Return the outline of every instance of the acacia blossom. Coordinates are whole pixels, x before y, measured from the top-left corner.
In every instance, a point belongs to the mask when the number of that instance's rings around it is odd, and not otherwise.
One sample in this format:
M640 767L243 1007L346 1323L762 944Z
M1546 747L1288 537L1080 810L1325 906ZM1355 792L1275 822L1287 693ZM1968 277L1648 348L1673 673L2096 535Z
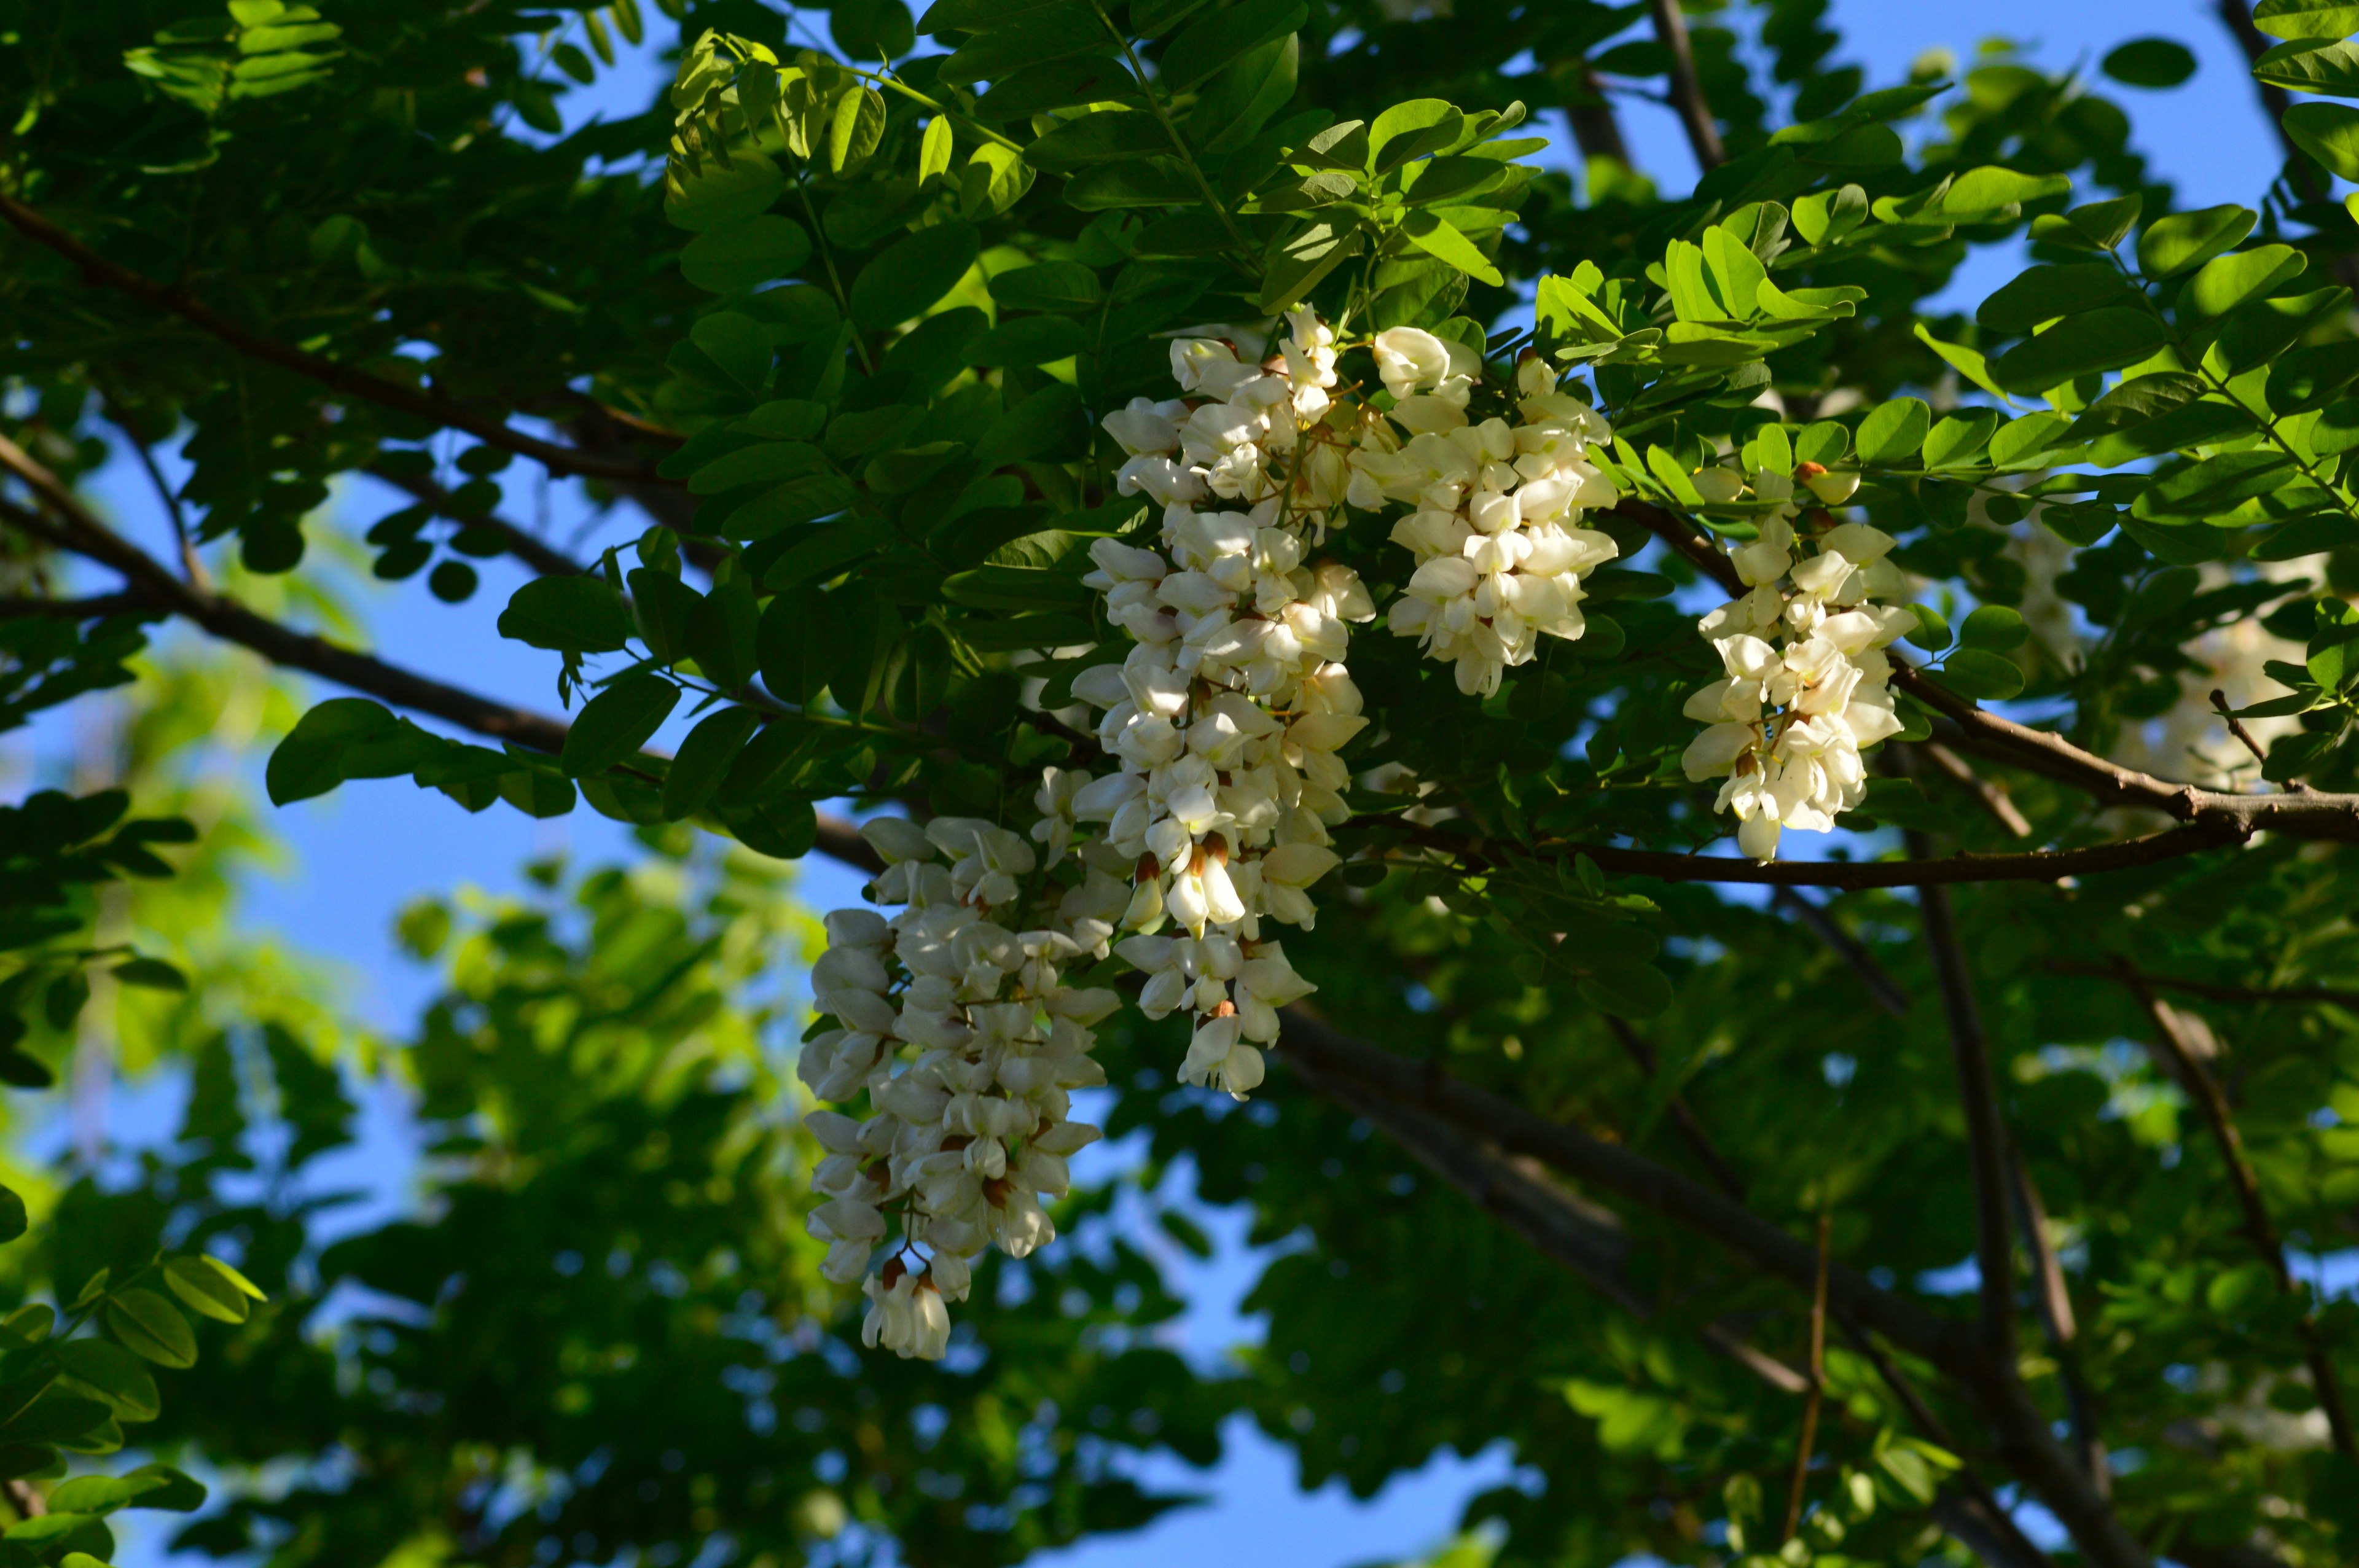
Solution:
M1480 365L1471 350L1417 329L1397 327L1378 335L1373 345L1384 382L1397 401L1388 419L1371 420L1350 460L1349 500L1366 511L1397 501L1416 509L1394 525L1390 538L1412 552L1417 568L1387 617L1395 634L1418 637L1430 656L1451 664L1461 692L1486 697L1498 691L1506 669L1532 661L1541 634L1577 640L1585 631L1582 580L1619 551L1610 535L1579 525L1584 513L1616 504L1616 488L1587 457L1591 445L1611 439L1610 427L1585 401L1558 390L1558 377L1537 354L1527 354L1517 367L1518 424L1495 416L1474 425L1465 410Z
M1742 851L1759 862L1773 860L1784 828L1832 831L1836 816L1864 799L1866 777L1862 752L1902 730L1888 685L1892 665L1883 649L1918 625L1908 608L1874 601L1904 593L1907 580L1888 557L1896 541L1863 522L1834 524L1824 511L1811 514L1822 524L1804 538L1793 525L1800 512L1793 476L1766 467L1750 477L1755 500L1764 504L1756 538L1732 550L1731 562L1748 590L1701 619L1698 628L1723 663L1724 676L1690 695L1682 711L1708 726L1685 751L1682 766L1690 781L1724 778L1713 808L1735 814ZM1738 474L1722 467L1696 476L1708 499L1734 500L1742 492ZM1857 480L1819 470L1802 481L1821 500L1847 499Z

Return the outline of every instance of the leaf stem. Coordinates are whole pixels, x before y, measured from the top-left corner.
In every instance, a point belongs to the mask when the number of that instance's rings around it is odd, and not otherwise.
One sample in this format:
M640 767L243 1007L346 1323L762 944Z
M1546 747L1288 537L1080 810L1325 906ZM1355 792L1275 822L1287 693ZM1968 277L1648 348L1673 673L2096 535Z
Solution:
M1243 258L1250 262L1255 251L1202 170L1168 114L1131 41L1111 20L1100 0L1089 0L1093 10L1121 47L1152 111L1209 205L1212 208Z

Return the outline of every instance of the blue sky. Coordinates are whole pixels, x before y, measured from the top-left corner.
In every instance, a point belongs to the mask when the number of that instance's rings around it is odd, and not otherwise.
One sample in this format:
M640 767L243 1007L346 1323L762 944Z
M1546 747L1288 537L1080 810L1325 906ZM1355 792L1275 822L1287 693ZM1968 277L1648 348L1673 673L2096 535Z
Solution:
M433 980L397 954L390 934L395 914L413 898L465 886L516 892L524 860L562 850L582 863L625 854L623 830L586 810L540 824L502 808L470 817L441 797L397 781L357 784L274 816L293 853L290 871L250 883L241 920L341 966L352 1012L384 1029L403 1028ZM2210 5L2188 0L1982 0L1969 7L1875 0L1835 0L1830 20L1846 38L1838 59L1865 64L1871 87L1898 81L1925 49L1943 46L1966 59L1985 38L2012 38L2049 67L2093 66L2113 45L2159 33L2192 47L2201 67L2188 85L2165 94L2109 87L2133 118L2136 143L2193 204L2254 200L2279 160L2239 51ZM1288 1453L1239 1426L1223 1464L1206 1476L1157 1465L1155 1477L1212 1493L1211 1505L1172 1516L1142 1533L1053 1555L1061 1568L1194 1568L1202 1562L1332 1568L1415 1554L1445 1538L1467 1496L1507 1477L1509 1456L1498 1449L1468 1460L1445 1454L1364 1505L1333 1489L1303 1495ZM497 638L487 612L523 579L507 562L486 562L477 600L459 610L432 600L420 580L385 586L357 575L350 585L375 643L429 675L554 709L553 670L545 656ZM1212 1262L1186 1271L1201 1304L1183 1325L1190 1350L1210 1356L1256 1332L1238 1306L1256 1271L1234 1226L1214 1219L1227 1241ZM1685 189L1695 169L1675 119L1661 106L1634 100L1622 112L1636 159L1667 189ZM71 720L53 720L0 743L0 795L12 798L27 788L25 766L53 765L71 750ZM571 114L631 112L661 83L662 67L641 58L567 103ZM363 1166L392 1205L408 1166L398 1101L375 1106ZM155 547L162 533L151 497L127 464L116 464L97 488L122 526ZM805 870L802 895L823 909L851 900L853 878L817 859ZM331 503L361 527L403 503L390 492L355 485ZM130 1137L160 1120L168 1094L118 1096L118 1129ZM588 520L571 486L551 486L546 500L560 540ZM1970 305L2007 276L2003 255L1972 265L1953 302ZM531 519L541 503L520 463L510 470L509 517ZM628 538L637 526L622 515L589 546ZM1546 114L1541 130L1561 136L1561 119Z

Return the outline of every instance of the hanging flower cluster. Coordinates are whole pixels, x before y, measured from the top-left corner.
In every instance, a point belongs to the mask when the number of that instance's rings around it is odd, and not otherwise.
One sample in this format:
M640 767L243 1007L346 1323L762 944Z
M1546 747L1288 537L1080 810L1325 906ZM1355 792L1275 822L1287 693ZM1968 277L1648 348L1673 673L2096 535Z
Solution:
M1352 569L1314 557L1348 484L1356 412L1336 404L1333 333L1307 308L1292 312L1277 350L1237 330L1175 341L1170 357L1182 398L1159 403L1139 398L1103 424L1130 457L1116 481L1124 493L1146 493L1164 506L1157 549L1100 539L1086 582L1106 595L1107 614L1134 642L1124 662L1090 667L1072 682L1074 697L1102 711L1096 735L1117 770L1078 785L1070 795L1071 825L1055 814L1041 826L1056 843L1076 827L1131 865L1134 886L1116 953L1148 977L1140 1003L1150 1019L1186 1008L1196 1022L1180 1078L1243 1097L1263 1079L1262 1047L1278 1036L1278 1008L1310 992L1263 923L1311 927L1316 913L1307 890L1338 863L1328 829L1345 820L1348 770L1336 752L1364 727L1360 694L1344 668L1348 622L1373 620L1374 605Z
M1756 539L1732 550L1732 564L1749 590L1702 618L1698 628L1720 655L1726 676L1691 695L1683 712L1709 726L1687 749L1682 762L1690 780L1725 778L1714 806L1737 816L1739 847L1757 862L1774 860L1783 828L1830 831L1839 812L1859 806L1866 790L1862 752L1899 731L1884 648L1916 627L1917 619L1907 608L1875 601L1905 593L1906 579L1888 556L1897 542L1876 528L1812 511L1802 537L1794 525L1801 511L1794 477L1766 467L1750 477L1753 498L1762 504ZM1831 505L1847 498L1857 480L1805 465L1804 485ZM1696 478L1708 501L1735 501L1743 492L1738 474L1726 469L1707 470Z
M1462 692L1486 697L1497 692L1506 669L1532 661L1541 634L1577 640L1584 631L1582 579L1619 552L1611 536L1578 524L1583 513L1616 504L1616 488L1586 457L1592 444L1611 439L1611 429L1586 402L1557 390L1558 377L1537 354L1527 354L1517 368L1519 424L1495 416L1474 425L1465 411L1479 366L1471 350L1416 329L1397 327L1379 335L1373 343L1381 375L1397 402L1388 420L1372 419L1350 461L1349 500L1367 511L1398 501L1417 508L1395 525L1390 538L1413 553L1418 568L1387 617L1394 633L1418 637L1430 656L1451 664Z
M826 1198L809 1217L810 1233L831 1245L821 1272L839 1284L863 1279L871 1303L863 1342L929 1360L944 1355L950 1329L946 1303L966 1297L970 1259L992 1244L1020 1259L1055 1237L1040 1201L1069 1190L1066 1157L1099 1138L1098 1128L1069 1119L1071 1089L1103 1084L1091 1028L1119 1004L1116 992L1066 984L1060 968L1083 956L1103 957L1127 890L1095 865L1078 888L1047 888L1030 842L977 818L938 817L921 828L902 818L877 818L861 831L888 865L871 889L877 904L900 907L890 918L870 908L836 911L824 918L830 946L811 972L818 1008L836 1023L805 1044L798 1072L821 1100L844 1102L864 1094L871 1112L864 1120L823 1109L805 1120L826 1152L812 1184ZM888 1236L888 1213L899 1217L901 1238L879 1272L867 1273L873 1252Z
M1366 723L1346 668L1347 622L1373 620L1374 604L1351 569L1314 556L1349 484L1358 411L1336 406L1333 334L1306 308L1273 351L1260 336L1227 327L1173 343L1177 400L1136 400L1103 423L1129 455L1117 486L1163 505L1158 548L1099 539L1087 581L1133 643L1124 661L1087 668L1071 684L1076 699L1102 711L1096 735L1114 772L1044 771L1031 839L974 818L875 819L862 830L888 866L870 890L879 906L827 915L829 947L812 972L819 1009L834 1022L805 1045L799 1073L821 1100L867 1099L866 1119L822 1109L806 1120L825 1149L810 1231L830 1246L822 1273L843 1284L865 1278L865 1343L930 1359L947 1349L948 1303L966 1295L970 1259L993 1243L1018 1259L1054 1238L1041 1202L1068 1191L1066 1157L1099 1135L1069 1117L1071 1090L1103 1083L1090 1029L1119 1003L1113 990L1066 984L1063 968L1114 951L1147 978L1140 1007L1152 1019L1186 1008L1196 1025L1180 1078L1243 1097L1263 1079L1262 1047L1278 1036L1278 1009L1312 991L1263 925L1312 925L1310 887L1338 863L1328 829L1345 820L1349 771L1337 753ZM897 1215L901 1238L879 1271L868 1267L889 1228ZM1048 875L1071 857L1081 867L1079 884Z

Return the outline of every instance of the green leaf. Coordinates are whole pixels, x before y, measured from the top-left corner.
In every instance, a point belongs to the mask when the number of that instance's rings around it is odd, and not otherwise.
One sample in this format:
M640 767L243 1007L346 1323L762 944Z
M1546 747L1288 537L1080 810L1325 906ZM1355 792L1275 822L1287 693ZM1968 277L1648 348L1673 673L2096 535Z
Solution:
M1914 335L1974 384L2005 402L2010 400L1990 374L1986 357L1979 351L1938 340L1920 320L1914 327ZM1766 286L1764 291L1765 297L1774 286Z
M2245 500L2272 491L2292 476L2295 460L2273 449L2225 452L2169 473L2140 492L2133 507L2133 515L2144 522L2178 517L2209 519L2229 511Z
M223 1267L206 1257L172 1259L164 1265L165 1281L171 1292L198 1314L231 1324L244 1323L251 1313L251 1302L247 1292L223 1272Z
M951 118L946 114L937 114L927 124L921 142L918 175L921 183L946 173L951 166L955 146L955 135Z
M1379 114L1368 129L1370 172L1386 174L1413 159L1454 146L1463 127L1463 116L1456 107L1440 99L1418 99L1397 104Z
M760 611L752 583L741 572L714 587L689 624L688 651L707 680L721 691L736 692L756 674L756 641Z
M1918 451L1930 427L1930 408L1922 400L1903 397L1888 402L1873 410L1860 425L1856 438L1859 459L1864 464L1896 465Z
M2240 243L2257 222L2256 213L2234 203L2169 215L2149 223L2138 239L2137 254L2140 269L2148 279L2158 280L2178 275Z
M1467 275L1495 287L1504 281L1495 266L1461 231L1434 212L1415 210L1402 220L1402 230L1415 245Z
M1064 572L1034 568L988 565L951 575L942 583L942 595L954 602L977 608L1018 611L1070 609L1088 603L1092 592L1075 577Z
M630 613L621 598L602 577L587 576L541 578L519 587L496 622L501 635L538 648L571 653L611 652L623 648L635 630Z
M136 1422L154 1421L161 1412L160 1394L153 1377L138 1358L115 1344L94 1336L63 1340L52 1346L50 1353L60 1367L70 1376L87 1385L109 1402L118 1419Z
M1300 0L1245 0L1194 23L1172 40L1162 57L1158 71L1164 91L1176 93L1190 91L1236 58L1297 30L1308 17L1308 6Z
M167 1298L152 1291L136 1287L116 1292L108 1301L103 1313L107 1328L125 1347L144 1358L170 1368L184 1368L195 1365L198 1350L193 1332L184 1316Z
M2302 274L2308 261L2303 253L2289 245L2275 244L2219 255L2204 265L2182 289L2179 300L2180 309L2201 319L2223 315L2251 299L2274 292L2278 286Z
M28 1217L24 1199L14 1189L0 1184L0 1243L12 1242L25 1235L28 1227Z
M714 495L752 484L773 484L818 471L826 466L820 449L805 442L767 442L738 449L700 468L689 481L690 494Z
M139 956L116 966L111 972L119 983L149 989L185 993L190 989L188 979L178 968L163 960Z
M720 311L702 317L690 328L690 340L732 381L745 391L759 394L768 381L774 359L770 332L763 323L737 311Z
M1265 275L1259 308L1271 315L1292 306L1340 265L1364 250L1362 237L1356 227L1339 229L1335 224L1322 220L1311 222L1287 241Z
M879 330L922 314L959 283L973 265L981 245L976 230L962 223L940 224L905 237L873 258L852 284L850 293L852 320L865 330Z
M1086 418L1081 395L1073 387L1052 381L1002 415L973 445L975 461L987 470L1043 456L1083 435Z
M1010 209L1030 189L1036 175L1022 155L993 143L975 150L962 176L960 208L962 215L970 222L983 222Z
M1917 628L1906 634L1904 640L1925 653L1937 654L1950 646L1953 639L1951 630L1938 611L1922 602L1908 606L1918 622Z
M1968 409L1941 419L1923 440L1923 463L1929 470L1954 466L1969 461L1981 452L2001 425L2004 416L1994 408Z
M2044 322L2096 308L2136 301L2136 292L2110 262L2036 265L2017 276L1985 299L1975 312L1978 324L1992 331L2011 336L2027 334Z
M949 31L984 32L1014 23L1036 13L1051 10L1068 16L1074 8L1071 0L936 0L918 23L915 31L930 36Z
M2341 38L2292 38L2273 47L2255 60L2251 72L2258 81L2292 91L2347 97L2359 96L2359 48Z
M1172 158L1157 157L1097 164L1084 168L1068 182L1063 199L1067 205L1082 211L1112 211L1144 206L1183 206L1201 203L1201 191L1186 168Z
M1103 293L1096 272L1077 261L1049 261L1000 273L990 280L992 297L1002 308L1044 311L1082 311L1099 305Z
M679 265L690 284L711 292L727 295L740 294L761 283L789 276L808 260L811 247L808 232L796 222L779 215L763 215L707 228L683 248Z
M984 335L968 351L968 362L985 367L1032 366L1066 359L1080 353L1088 341L1082 327L1070 318L1059 316L1032 316L1009 320Z
M2359 342L2346 339L2291 351L2271 363L2264 388L2267 406L2281 416L2320 408L2335 400L2359 375ZM2315 440L2313 429L2312 451L2323 452Z
M2304 103L2288 105L2280 119L2280 125L2288 136L2332 173L2346 180L2359 180L2359 110L2341 103Z
M1998 166L1986 166L1968 170L1955 178L1940 199L1940 209L1944 216L1969 217L2063 194L2071 189L2070 179L2060 175L2033 176Z
M2090 406L2072 425L2068 440L2091 447L2090 461L2109 468L2136 460L2205 444L2252 430L2253 419L2243 409L2223 400L2206 400L2208 384L2190 373L2169 372L2150 373L2124 382Z
M1170 137L1151 114L1112 108L1082 115L1060 124L1030 143L1024 152L1027 159L1043 169L1063 170L1094 164L1171 154L1174 149Z
M2359 31L2359 5L2333 0L2261 0L2253 7L2253 24L2261 33L2285 39L2327 38L2345 37Z
M751 708L729 706L708 716L692 730L682 743L665 781L662 798L665 816L678 821L701 809L712 798L720 783L758 726L758 715ZM781 696L799 697L799 691L779 692Z
M2063 245L2072 249L2111 252L2120 244L2142 211L2142 195L2134 194L2073 208L2061 214L2043 214L2035 219L2029 232L2033 240Z
M136 1469L123 1478L128 1481L156 1484L140 1498L138 1506L144 1509L192 1513L203 1507L208 1490L202 1484L176 1468L159 1464L150 1464Z
M1950 654L1935 676L1942 687L1972 701L2002 700L2019 694L2025 684L2021 669L2011 661L1995 653L1962 647Z
M826 148L829 170L839 175L858 169L874 154L882 140L886 125L887 111L884 96L873 88L863 86L846 92L838 101L829 121Z
M2352 297L2349 288L2337 286L2298 296L2280 296L2251 300L2230 314L2220 325L2212 352L2224 361L2232 376L2271 362L2318 326L2347 310Z
M445 748L448 743L397 718L380 705L363 697L332 698L310 709L275 750L266 770L266 787L274 804L282 805L324 794L347 779L390 776L408 773Z
M686 656L688 624L701 602L701 595L668 571L645 567L633 569L628 579L640 636L654 658L666 665Z
M995 16L991 29L963 44L939 67L938 81L964 87L982 81L996 81L1027 67L1081 55L1118 53L1120 45L1088 5L1074 0L1060 0L1042 6L1025 6L1003 25ZM926 16L929 32L943 30L934 18L943 7L938 4Z
M1989 448L1990 461L1995 467L2005 469L2033 463L2053 449L2068 444L2070 421L2062 415L2043 410L2012 419L1992 437Z
M564 771L572 777L599 773L636 754L678 704L681 688L655 675L643 673L625 676L590 699L568 730L560 760Z
M708 157L695 175L684 177L677 166L666 175L666 218L677 228L700 232L722 224L743 222L765 211L785 189L786 178L770 158L752 150L736 150L728 164Z
M2014 392L2042 393L2087 374L2125 367L2150 357L2168 338L2163 327L2146 308L2105 308L2066 318L2049 330L2014 347L1991 362L1992 374L2001 386Z
M2110 51L2101 62L2105 75L2128 86L2156 90L2174 87L2187 81L2196 71L2196 58L2185 46L2162 38L2146 38L2129 41Z
M1961 648L1984 650L1993 653L2006 653L2022 644L2028 637L2028 629L2021 614L2014 609L1996 605L1983 605L1971 612L1959 629L1958 641Z

